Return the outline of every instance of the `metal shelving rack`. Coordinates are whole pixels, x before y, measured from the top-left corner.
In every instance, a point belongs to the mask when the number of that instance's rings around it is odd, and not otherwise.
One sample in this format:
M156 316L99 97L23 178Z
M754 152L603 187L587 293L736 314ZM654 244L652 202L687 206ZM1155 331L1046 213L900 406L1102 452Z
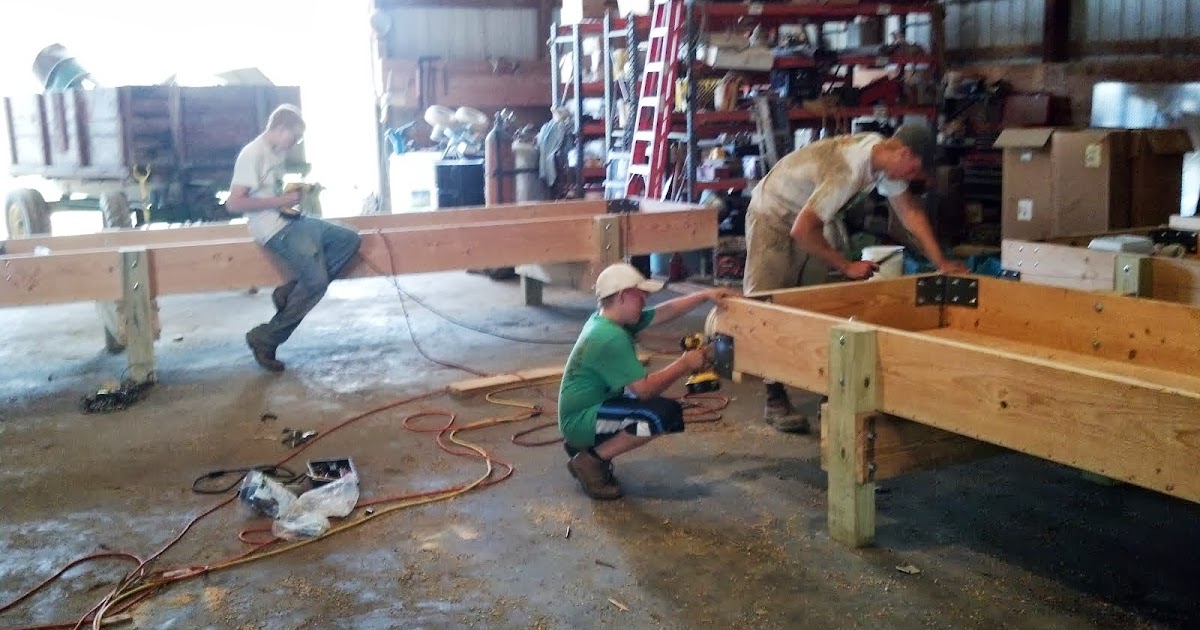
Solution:
M932 38L932 54L924 56L898 55L850 55L837 59L840 65L850 66L849 74L854 66L869 66L921 64L929 65L935 86L940 80L944 52L943 9L939 3L929 0L901 3L864 2L844 5L732 3L714 3L701 0L689 0L686 4L685 20L686 28L681 44L685 52L682 66L685 70L687 111L675 118L682 121L684 129L669 136L672 140L686 143L684 174L683 201L693 202L700 191L708 189L720 190L736 188L748 182L740 178L710 182L696 182L696 171L700 162L698 132L703 129L733 129L753 123L750 112L745 110L701 113L696 112L697 90L696 70L703 67L696 54L700 35L698 10L711 28L744 19L769 24L781 24L796 20L811 20L822 24L828 21L848 21L860 16L886 17L899 16L903 19L916 14L929 16ZM936 123L938 104L901 106L884 109L885 116L924 115ZM872 106L838 107L839 118L880 115L879 108ZM789 111L789 120L794 123L822 121L824 116L802 109L794 108ZM786 69L815 66L810 59L777 59L773 69Z
M573 122L572 133L574 165L574 196L583 198L587 183L602 183L607 197L615 186L607 180L607 165L613 160L622 158L622 149L630 144L631 130L617 129L615 124L616 110L616 95L612 54L615 41L624 40L631 59L634 63L634 90L640 75L637 52L640 31L646 31L649 27L648 19L640 16L632 19L614 18L610 10L600 19L592 19L569 25L552 24L549 42L552 108L558 109L574 95L574 103L571 111ZM583 40L587 35L599 35L602 49L602 80L583 82ZM604 138L605 153L602 167L584 167L584 148L588 139ZM584 98L602 97L603 122L588 122L584 120ZM561 88L563 76L560 67L563 46L569 46L573 63L569 95Z

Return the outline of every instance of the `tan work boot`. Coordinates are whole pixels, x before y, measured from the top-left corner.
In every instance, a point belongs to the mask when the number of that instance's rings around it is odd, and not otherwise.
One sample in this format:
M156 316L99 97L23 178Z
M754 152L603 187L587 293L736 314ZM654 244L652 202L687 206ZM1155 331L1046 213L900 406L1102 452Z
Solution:
M786 390L782 384L773 383L767 385L767 397L764 412L764 421L770 426L781 432L806 434L810 432L810 423L808 417L802 414L796 414L792 406Z
M622 493L613 474L611 462L606 462L587 451L581 451L569 460L567 466L570 472L580 483L585 493L594 499L607 500L620 498Z

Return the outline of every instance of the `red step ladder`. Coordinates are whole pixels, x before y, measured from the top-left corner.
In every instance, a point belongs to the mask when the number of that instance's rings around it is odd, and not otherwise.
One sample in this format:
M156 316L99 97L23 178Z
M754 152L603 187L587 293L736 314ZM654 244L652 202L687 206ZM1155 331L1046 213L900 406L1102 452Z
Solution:
M661 198L668 155L668 135L671 131L678 63L678 53L685 11L685 0L654 0L646 61L636 106L636 117L627 176L625 197Z

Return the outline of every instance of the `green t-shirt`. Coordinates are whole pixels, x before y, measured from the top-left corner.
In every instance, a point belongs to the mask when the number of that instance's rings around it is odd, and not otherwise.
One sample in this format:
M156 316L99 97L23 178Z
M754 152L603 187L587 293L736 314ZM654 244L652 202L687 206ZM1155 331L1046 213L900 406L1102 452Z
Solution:
M567 443L576 448L585 448L594 445L597 411L603 402L621 393L625 386L646 376L646 370L637 357L634 340L634 335L649 326L654 318L654 309L644 309L639 322L625 327L595 312L586 322L566 364L560 387L558 405L559 427Z

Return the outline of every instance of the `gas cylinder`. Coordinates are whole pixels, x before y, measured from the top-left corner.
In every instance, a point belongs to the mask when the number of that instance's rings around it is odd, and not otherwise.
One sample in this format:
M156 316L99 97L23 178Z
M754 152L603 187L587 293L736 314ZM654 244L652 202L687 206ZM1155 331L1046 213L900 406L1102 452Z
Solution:
M509 126L512 116L511 110L502 110L495 115L494 125L485 138L485 204L489 206L514 203L516 199L516 181L514 170L513 138Z
M515 202L526 202L541 201L545 199L546 195L545 187L539 175L539 167L540 153L532 137L528 135L532 130L527 128L525 134L518 133L515 137L511 147L515 180Z

